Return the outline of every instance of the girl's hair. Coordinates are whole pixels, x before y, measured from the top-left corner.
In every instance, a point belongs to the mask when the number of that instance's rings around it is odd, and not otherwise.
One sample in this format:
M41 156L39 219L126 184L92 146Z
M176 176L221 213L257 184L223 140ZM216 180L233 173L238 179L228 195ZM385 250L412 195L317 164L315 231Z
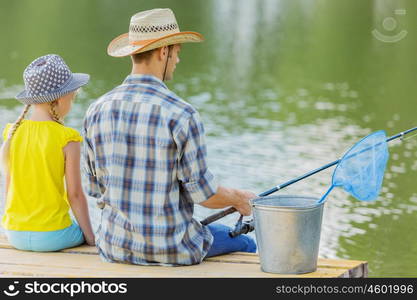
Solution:
M10 148L11 140L13 136L22 122L28 112L31 105L29 104L30 105L25 105L24 109L20 115L10 128L8 132L8 134L7 138L3 143L0 150L1 158L2 169L5 174L8 173L9 162Z
M64 123L62 119L58 114L55 109L55 108L57 105L57 100L53 100L55 101L50 102L50 112L52 117L54 121L63 125L64 125Z
M7 138L2 145L0 150L1 162L1 169L3 170L4 174L8 173L9 169L9 165L10 151L11 140L13 136L24 119L29 110L31 105L25 105L25 108L17 119L13 124L9 130ZM52 117L54 121L63 125L65 125L61 118L56 111L55 108L57 104L57 99L49 103L50 107L50 112Z

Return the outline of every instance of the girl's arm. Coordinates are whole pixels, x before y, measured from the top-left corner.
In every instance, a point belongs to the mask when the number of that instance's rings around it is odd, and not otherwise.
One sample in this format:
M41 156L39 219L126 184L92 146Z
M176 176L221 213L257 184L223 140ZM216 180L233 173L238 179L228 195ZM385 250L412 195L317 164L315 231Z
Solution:
M7 196L9 188L10 182L10 176L8 172L6 172L5 175L5 198L4 198L6 203L7 200Z
M86 198L84 194L81 182L80 165L80 142L70 142L64 147L65 161L65 175L68 199L70 205L75 217L83 232L87 244L94 245L95 243L94 235L90 221L87 202Z

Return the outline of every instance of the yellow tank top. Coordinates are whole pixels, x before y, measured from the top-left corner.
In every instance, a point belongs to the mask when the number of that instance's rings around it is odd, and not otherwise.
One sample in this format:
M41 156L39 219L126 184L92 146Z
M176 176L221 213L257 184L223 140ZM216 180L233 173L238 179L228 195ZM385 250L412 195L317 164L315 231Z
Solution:
M3 227L9 230L28 231L51 231L63 229L71 225L71 220L69 214L69 206L64 182L65 160L63 148L69 141L81 142L82 138L76 130L62 125L53 121L40 121L24 120L13 136L10 147L10 181L2 223ZM12 124L7 124L3 134L3 139L7 139L7 134Z

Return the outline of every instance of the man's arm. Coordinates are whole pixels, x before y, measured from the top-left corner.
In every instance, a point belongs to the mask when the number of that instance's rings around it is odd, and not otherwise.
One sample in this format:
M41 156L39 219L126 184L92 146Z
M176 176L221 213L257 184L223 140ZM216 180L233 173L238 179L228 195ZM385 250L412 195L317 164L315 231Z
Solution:
M257 197L255 194L249 191L235 189L223 187L224 186L219 186L217 190L216 194L215 194L205 201L198 203L201 205L208 208L216 209L225 207L230 206L234 207L241 215L247 216L251 214L251 206L249 200Z
M207 153L206 149L204 127L201 121L198 113L194 113L188 122L187 126L183 128L175 137L181 151L181 159L179 163L178 178L184 189L184 191L195 204L199 204L208 208L223 208L228 206L232 206L238 210L242 215L251 215L251 210L250 199L256 198L256 195L248 191L241 190L223 187L218 185L214 177L209 170L207 164Z
M87 133L87 125L88 117L86 117L84 121L84 125L83 134L84 138L83 149L83 164L82 169L87 178L88 182L87 186L87 194L92 197L96 198L100 198L101 192L96 173L94 157L94 152L92 146L91 140Z

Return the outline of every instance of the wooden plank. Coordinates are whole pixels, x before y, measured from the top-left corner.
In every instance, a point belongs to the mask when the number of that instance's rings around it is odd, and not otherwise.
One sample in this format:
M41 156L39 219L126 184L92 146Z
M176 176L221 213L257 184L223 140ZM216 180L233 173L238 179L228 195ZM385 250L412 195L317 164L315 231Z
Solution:
M226 255L222 255L208 258L206 259L207 261L220 262L234 263L251 264L260 264L260 260L258 254L253 253L235 252L234 253L230 253Z
M269 276L264 274L269 274L263 272L257 275L251 274L233 274L229 272L228 274L222 274L202 273L197 276L191 273L179 274L174 275L170 274L168 275L160 270L160 273L154 273L142 272L141 266L137 266L138 270L134 274L130 273L113 271L104 273L100 273L89 270L82 269L68 268L63 269L54 267L38 266L31 266L29 269L27 266L17 265L8 265L6 266L1 266L0 277L53 277L76 278L93 278L97 277L124 278L132 277L137 278L219 278L297 278L303 277L308 278L329 278L344 277L343 273L337 272L322 272L320 271L313 273L298 275L292 275L272 274Z
M328 278L345 277L343 272L336 271L324 272L319 268L317 272L298 275L270 274L262 272L256 273L248 273L247 274L247 269L235 268L231 271L226 273L214 272L208 272L204 273L199 270L199 273L195 272L178 273L174 274L162 270L158 272L148 272L143 270L141 266L134 266L138 269L134 272L125 272L125 270L115 271L116 270L106 271L101 270L100 272L93 270L81 269L67 267L63 268L40 266L9 265L3 266L2 264L0 271L0 277L49 277L82 278L106 277L117 278L133 277L136 278L293 278L291 277L298 278L302 277L309 278ZM246 272L245 274L236 272ZM154 269L157 267L151 267Z
M96 248L91 246L86 245L82 245L77 247L65 249L60 251L61 252L77 254L85 254L98 255L98 252ZM15 248L11 246L8 242L6 237L1 235L0 236L0 248L7 249L15 249Z
M258 254L241 252L236 252L225 255L220 256L212 257L205 260L211 261L215 261L235 263L248 263L259 264L260 262ZM361 263L363 263L362 261L350 260L346 260L328 259L318 258L318 266L322 267L341 268L352 268ZM92 254L97 255L98 253L97 249L94 247L84 245L77 247L61 250L61 252L77 254ZM0 236L0 248L14 249L7 241L4 236Z
M6 237L4 235L0 235L0 248L9 248L9 249L13 248L8 242Z
M259 264L260 262L259 255L253 253L236 252L225 255L216 257L209 258L206 260L213 261L218 261L234 263L248 263ZM353 268L360 264L364 261L350 260L330 259L318 258L318 267L341 268Z
M347 277L367 277L367 263L363 261L351 260L345 260L329 259L319 258L317 264L318 268L345 269ZM260 260L257 254L237 252L225 255L206 259L207 261L220 262L238 263L245 264L251 263L252 264L260 264Z
M106 276L115 277L126 277L130 276L137 277L290 277L290 275L264 273L260 269L258 254L240 252L209 258L199 265L180 267L141 266L122 264L113 264L101 261L97 254L97 248L85 245L51 253L40 253L16 250L10 246L4 236L0 236L0 273L4 276L15 276L12 274L19 274L23 276L94 277ZM326 259L318 258L318 268L316 272L298 275L292 277L367 277L367 263L362 261Z
M182 267L142 266L107 263L102 261L99 257L86 254L74 254L58 252L50 253L38 253L8 249L0 249L0 272L3 276L20 274L28 276L86 277L252 277L273 277L277 278L282 277L289 277L288 275L267 273L261 271L259 265L255 264L242 264L206 261L198 265ZM316 272L294 276L291 277L338 277L343 275L347 270L341 269L318 268Z

